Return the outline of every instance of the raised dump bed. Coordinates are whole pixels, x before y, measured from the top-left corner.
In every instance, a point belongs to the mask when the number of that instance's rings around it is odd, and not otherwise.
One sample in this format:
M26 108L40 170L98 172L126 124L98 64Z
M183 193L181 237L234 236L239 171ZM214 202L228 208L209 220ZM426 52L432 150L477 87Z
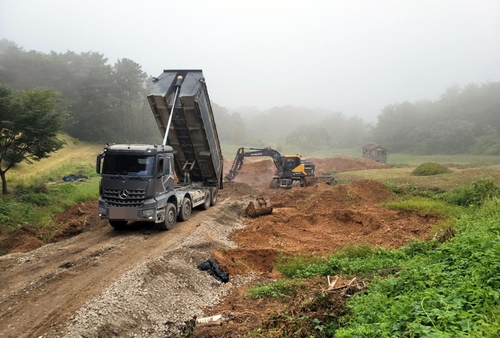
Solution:
M180 181L204 182L205 184L217 186L222 185L222 154L212 109L204 77L201 70L166 70L154 80L153 87L150 95L147 97L158 126L163 138L169 128L167 143L174 149L174 169ZM169 118L172 111L173 116L169 127ZM189 172L189 178L185 177Z

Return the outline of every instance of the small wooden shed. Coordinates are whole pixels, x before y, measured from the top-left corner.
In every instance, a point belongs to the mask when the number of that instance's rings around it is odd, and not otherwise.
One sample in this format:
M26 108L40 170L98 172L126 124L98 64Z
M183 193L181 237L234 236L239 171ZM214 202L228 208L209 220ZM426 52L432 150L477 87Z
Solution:
M363 146L363 158L368 158L376 161L382 163L386 163L387 161L387 150L379 145L374 143L370 143Z

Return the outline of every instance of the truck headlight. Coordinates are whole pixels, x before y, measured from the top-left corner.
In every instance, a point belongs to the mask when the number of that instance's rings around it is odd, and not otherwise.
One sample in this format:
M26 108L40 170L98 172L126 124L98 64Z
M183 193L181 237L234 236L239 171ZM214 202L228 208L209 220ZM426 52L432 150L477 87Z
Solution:
M103 207L100 207L99 205L98 210L99 216L106 216L107 214L107 209Z
M142 210L141 213L141 218L153 218L155 210L153 209L145 209L147 210Z

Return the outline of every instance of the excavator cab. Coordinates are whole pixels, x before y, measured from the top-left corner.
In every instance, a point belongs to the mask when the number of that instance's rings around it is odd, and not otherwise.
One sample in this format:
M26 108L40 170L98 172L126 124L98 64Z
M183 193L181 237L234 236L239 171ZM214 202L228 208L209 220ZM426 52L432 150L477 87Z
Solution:
M293 176L294 169L295 169L300 166L301 162L300 156L296 155L287 155L283 157L283 158L281 167L283 172L278 174L284 175L282 176L286 177L290 177Z

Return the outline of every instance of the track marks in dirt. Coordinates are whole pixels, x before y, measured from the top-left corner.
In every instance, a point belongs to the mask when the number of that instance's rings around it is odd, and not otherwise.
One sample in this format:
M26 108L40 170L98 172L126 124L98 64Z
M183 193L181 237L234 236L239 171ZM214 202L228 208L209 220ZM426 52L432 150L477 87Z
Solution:
M0 257L0 269L3 279L7 281L0 286L0 321L3 327L0 331L0 335L8 337L32 337L44 334L55 335L74 312L88 300L94 297L126 271L141 262L156 256L173 245L187 234L191 232L199 225L201 212L195 210L191 220L181 223L172 230L165 232L156 231L146 225L133 224L124 232L115 231L104 221L98 220L98 224L92 224L92 230L66 240L48 245L26 254L16 254Z

